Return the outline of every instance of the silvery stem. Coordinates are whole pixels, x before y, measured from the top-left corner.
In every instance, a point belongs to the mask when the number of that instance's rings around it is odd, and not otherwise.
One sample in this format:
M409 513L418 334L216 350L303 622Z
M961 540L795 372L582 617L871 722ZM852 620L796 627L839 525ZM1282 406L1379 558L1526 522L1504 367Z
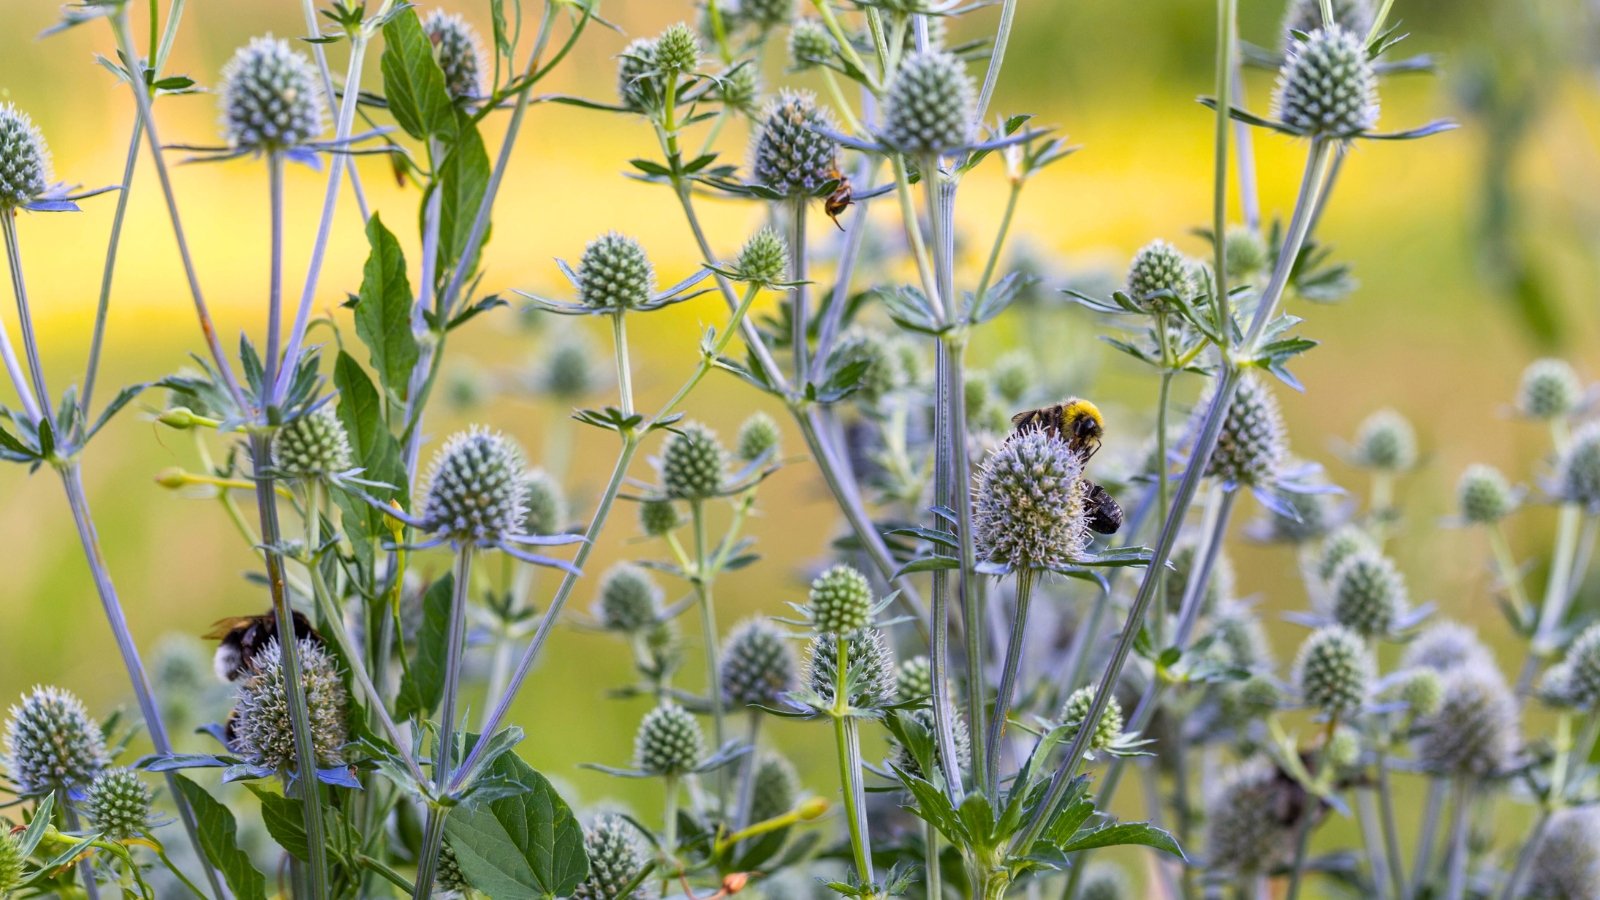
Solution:
M142 121L136 119L130 140L107 247L96 310L95 323L85 371L81 407L87 415L91 409L109 313L110 297L121 236L131 191L132 180L138 157L143 130Z
M434 756L434 781L436 791L441 797L450 790L452 765L455 749L455 726L460 689L461 666L466 636L466 609L469 599L475 548L468 542L457 549L453 580L453 592L448 631L443 692L439 715L439 733ZM440 854L442 850L445 809L437 805L429 805L416 882L415 900L425 900L432 895Z
M10 210L0 210L0 229L3 233L13 290L18 311L20 333L28 370L32 380L33 394L38 403L38 409L35 415L36 425L39 416L54 421L48 385L45 380L21 265L20 250L17 234L15 212ZM14 365L14 360L7 359L8 366Z

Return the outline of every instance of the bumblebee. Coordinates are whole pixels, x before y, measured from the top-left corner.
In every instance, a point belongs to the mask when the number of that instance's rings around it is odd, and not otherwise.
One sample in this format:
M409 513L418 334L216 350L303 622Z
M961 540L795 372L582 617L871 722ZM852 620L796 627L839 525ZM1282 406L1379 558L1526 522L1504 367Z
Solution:
M1103 416L1096 405L1085 399L1070 397L1061 402L1047 407L1020 412L1011 419L1018 435L1033 430L1044 431L1064 440L1085 466L1100 448L1104 433ZM1123 511L1115 499L1098 483L1085 479L1088 526L1097 533L1111 535L1119 531L1123 523Z
M218 620L203 638L221 641L213 657L214 671L221 680L230 683L236 681L253 667L256 657L279 635L275 610L271 609L262 615L230 617ZM307 617L298 612L293 612L294 629L297 640L309 639L320 645L325 645L322 636L315 631Z
M824 200L823 208L825 213L842 232L844 229L838 218L853 204L853 188L848 178L835 166L830 173L830 178L837 182L837 186Z

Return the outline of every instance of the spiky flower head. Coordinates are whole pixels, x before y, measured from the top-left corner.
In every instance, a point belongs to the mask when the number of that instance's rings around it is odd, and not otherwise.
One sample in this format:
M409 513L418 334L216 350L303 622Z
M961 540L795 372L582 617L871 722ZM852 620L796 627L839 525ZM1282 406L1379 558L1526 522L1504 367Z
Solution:
M664 700L647 714L641 722L635 740L635 764L638 769L654 775L677 776L685 774L698 765L704 753L704 738L699 724L692 714L671 700Z
M1291 0L1288 6L1282 28L1283 39L1285 46L1293 39L1292 32L1309 33L1322 27L1325 23L1320 0ZM1332 21L1357 35L1364 36L1371 30L1375 15L1371 0L1334 0L1331 4L1333 15Z
M672 500L661 498L643 500L639 506L639 518L641 531L652 537L664 536L678 527L682 521L679 511Z
M655 62L658 70L671 76L694 71L698 64L701 52L699 38L692 27L685 23L680 22L670 26L661 33L655 43Z
M1322 544L1315 566L1317 577L1324 582L1331 582L1338 569L1347 559L1358 554L1379 552L1378 547L1367 532L1358 526L1351 524L1342 527L1329 534Z
M1037 366L1029 354L1022 351L1011 351L999 357L990 368L991 382L996 394L1010 406L1019 405L1026 397L1036 380Z
M595 364L594 347L580 330L564 330L554 334L536 362L535 387L555 400L574 400L594 392L601 384L603 377Z
M760 30L765 31L792 20L795 13L795 0L741 0L740 9L742 17Z
M1573 667L1565 661L1548 667L1541 676L1534 690L1534 694L1545 705L1555 709L1568 709L1576 707L1577 703L1574 693Z
M868 405L876 403L905 383L900 358L890 340L878 332L853 326L838 337L829 355L829 368L836 369L859 362L865 362L865 369L857 383L855 395Z
M618 72L618 95L624 106L636 112L644 112L661 99L663 86L657 70L657 40L647 38L640 38L632 41L624 49L619 57Z
M1081 459L1064 440L1052 433L1036 429L1013 435L991 451L982 468L974 496L974 525L979 556L991 562L1008 564L1014 568L1049 568L1064 565L1082 553L1090 539Z
M1126 900L1133 896L1131 885L1125 872L1120 866L1101 860L1090 863L1077 896L1083 900Z
M845 648L848 670L848 679L844 692L847 703L853 708L867 709L885 706L895 702L895 666L893 657L880 630L875 628L864 628L847 633ZM838 655L839 649L839 634L829 632L819 634L812 639L807 649L807 683L827 706L833 703L839 689Z
M638 566L626 562L613 565L602 577L595 609L596 616L607 630L631 634L644 630L660 618L663 591L647 571Z
M27 861L18 842L21 835L8 832L0 835L0 896L8 896L22 884Z
M1296 682L1303 699L1310 705L1330 713L1346 713L1358 709L1364 700L1375 675L1375 664L1365 640L1358 634L1340 625L1330 625L1317 630L1303 642L1295 663Z
M1283 692L1276 680L1264 674L1255 674L1243 681L1227 685L1220 696L1221 710L1224 720L1237 727L1263 718L1281 708L1284 699Z
M1224 241L1224 267L1230 283L1247 282L1264 271L1271 260L1270 251L1258 230L1242 225L1234 225L1226 229Z
M353 468L355 463L347 432L332 404L324 405L290 422L278 430L274 439L274 465L280 473L289 478L310 478L345 472Z
M680 426L667 440L662 453L661 470L662 487L668 497L691 500L703 500L716 496L724 487L728 477L728 465L727 454L714 431L700 423L690 422Z
M1516 495L1506 478L1494 467L1483 464L1473 464L1464 471L1457 484L1457 500L1461 518L1468 523L1488 525L1496 523L1512 512L1516 505Z
M294 51L287 41L266 36L255 38L236 52L222 71L221 97L224 133L230 145L236 149L269 152L289 149L313 140L324 131L325 100L315 68L304 54Z
M751 168L754 182L789 198L812 196L836 176L839 147L836 140L823 132L834 128L832 118L810 93L785 89L764 108L752 147Z
M8 102L0 105L0 210L10 209L28 203L48 188L51 177L51 157L43 135L27 114Z
M481 73L483 69L483 48L477 31L459 15L449 13L442 9L434 9L423 22L422 27L434 47L434 55L444 75L446 89L454 99L474 98L481 94Z
M792 70L803 71L827 64L833 57L836 44L832 35L819 19L808 17L796 19L791 28L788 41L788 50Z
M459 861L453 847L446 839L441 845L435 880L436 890L448 894L464 894L470 887L459 865Z
M715 97L728 109L753 116L757 110L762 92L762 81L759 69L750 63L736 68L724 74L716 89Z
M1109 699L1094 728L1087 747L1091 751L1101 750L1111 745L1121 736L1124 725L1122 708L1114 696ZM1060 715L1062 723L1072 729L1074 734L1084 726L1095 698L1095 687L1082 687L1073 692L1064 703Z
M584 829L584 844L589 863L589 874L573 893L574 900L622 900L628 896L624 892L636 879L647 861L647 855L638 837L636 828L621 816L606 814L596 818L592 824Z
M1572 900L1600 897L1600 806L1590 806L1560 810L1552 814L1535 847L1523 896L1540 900Z
M784 757L776 753L768 752L761 755L753 776L751 788L750 822L759 822L779 816L793 809L799 798L800 792L799 777L793 765Z
M612 231L593 240L585 247L577 272L579 300L588 308L621 311L636 308L647 302L655 289L655 275L653 267L642 246L631 237Z
M1164 240L1156 239L1138 251L1131 262L1127 276L1127 291L1133 300L1149 311L1167 310L1174 307L1171 298L1149 296L1161 292L1168 292L1186 300L1192 298L1196 291L1194 266L1175 246Z
M1443 696L1443 682L1439 672L1428 668L1415 668L1404 673L1395 693L1415 717L1427 717L1436 714L1442 704Z
M1557 463L1557 493L1562 501L1580 506L1591 512L1600 511L1600 423L1591 423L1576 431Z
M789 260L789 250L783 238L772 227L762 227L742 247L735 266L736 272L742 280L758 284L772 284L784 281L787 276Z
M973 138L976 95L973 82L959 58L946 51L929 49L910 53L902 61L890 83L885 104L884 141L892 147L909 155L938 154L969 144Z
M542 468L532 468L524 473L523 480L526 503L526 512L523 523L523 532L532 535L551 535L559 533L567 524L568 510L565 492L560 482Z
M1568 693L1577 706L1593 709L1600 706L1600 623L1587 628L1570 644L1566 656L1566 665L1570 668Z
M1254 486L1266 482L1276 473L1286 453L1285 427L1278 403L1268 386L1252 373L1241 377L1206 471L1207 476L1238 484ZM1197 408L1197 412L1208 409L1211 404L1209 398Z
M34 796L57 790L70 790L88 786L110 762L101 728L89 715L81 701L70 692L53 686L37 686L11 709L5 739L10 778L24 796Z
M1512 763L1520 744L1518 731L1519 711L1517 701L1498 670L1484 664L1468 664L1442 674L1442 700L1437 711L1423 720L1415 744L1416 759L1428 772L1487 777L1505 771Z
M1353 555L1339 566L1332 580L1332 614L1336 621L1355 632L1368 637L1388 634L1409 607L1408 590L1403 577L1393 561L1379 553L1366 552Z
M491 543L521 532L526 513L525 461L521 449L508 437L477 426L451 436L436 455L431 466L428 490L421 508L421 519L424 530L465 543Z
M1570 364L1560 359L1546 358L1535 361L1526 367L1521 377L1516 407L1523 416L1539 419L1553 419L1569 415L1577 409L1583 398L1583 388L1577 373Z
M1417 462L1416 434L1409 421L1400 413L1392 409L1380 409L1367 417L1358 428L1355 440L1354 455L1356 464L1379 471L1400 472L1412 468Z
M932 680L931 659L925 655L916 655L901 661L896 671L896 696L901 703L920 700L926 702L931 697L933 685Z
M1494 663L1489 651L1472 628L1461 623L1450 621L1438 621L1426 628L1406 648L1401 660L1402 668L1426 668L1442 674L1464 666L1478 666L1492 668Z
M1217 870L1245 873L1270 872L1286 861L1291 851L1295 828L1273 812L1281 806L1281 786L1276 771L1268 760L1257 757L1246 762L1224 775L1207 803L1206 846L1210 867Z
M749 463L778 456L780 436L779 428L773 417L762 411L755 411L741 424L736 440L736 454L739 459Z
M1275 662L1271 644L1258 614L1247 606L1233 602L1226 602L1220 605L1211 623L1212 642L1208 652L1226 666L1254 671L1267 671L1274 668Z
M798 663L790 643L780 631L766 619L754 618L746 621L732 631L724 644L721 669L723 695L732 706L775 706L782 695L796 687Z
M863 573L848 564L838 564L829 568L811 582L807 607L814 629L819 633L840 633L853 632L869 624L874 598L871 584Z
M1294 514L1286 515L1279 509L1269 508L1256 529L1257 536L1272 541L1301 544L1323 537L1333 529L1339 517L1339 502L1336 494L1321 492L1307 492L1280 488L1273 492L1280 505Z
M1313 29L1304 39L1296 38L1290 42L1278 77L1276 106L1280 120L1308 136L1324 138L1346 139L1375 127L1379 112L1376 76L1365 46L1364 36L1336 25Z
M122 840L144 834L148 830L154 794L135 771L125 768L104 770L89 786L85 804L89 819L96 829L113 840Z
M238 682L233 722L233 750L249 763L282 772L293 771L297 765L289 705L285 689L281 649L275 638L257 656L247 675ZM301 686L309 722L317 767L338 766L342 761L342 749L348 740L347 711L350 698L334 659L320 643L305 637L297 642Z

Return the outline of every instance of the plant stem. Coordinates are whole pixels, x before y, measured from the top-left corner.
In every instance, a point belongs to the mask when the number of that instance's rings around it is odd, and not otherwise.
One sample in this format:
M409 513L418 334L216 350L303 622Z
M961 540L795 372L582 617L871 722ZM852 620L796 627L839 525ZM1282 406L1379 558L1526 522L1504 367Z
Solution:
M1421 896L1431 877L1431 862L1436 840L1437 826L1446 795L1446 783L1438 777L1431 777L1424 814L1419 832L1416 852L1414 857L1410 896L1414 898Z
M1518 854L1514 868L1508 876L1499 896L1500 900L1514 900L1518 895L1518 889L1532 862L1534 855L1542 840L1551 820L1552 812L1548 807L1542 810L1522 849Z
M712 714L714 746L719 752L726 740L726 728L719 653L719 645L713 594L713 574L708 556L707 535L703 502L696 500L689 502L695 543L694 586L700 613L708 682L707 697ZM715 775L718 813L726 815L729 785L725 766Z
M791 201L791 236L790 240L791 262L790 280L797 283L791 292L791 336L795 384L804 385L809 377L809 303L810 286L807 281L806 214L807 198L803 196Z
M313 0L302 0L302 11L306 29L306 36L311 39L311 50L318 67L327 102L331 103L338 94L333 84L324 45L316 39L321 37L319 18ZM330 165L330 169L346 168L362 221L369 218L368 205L353 155L344 155L342 163ZM341 107L350 96L359 94L360 64L354 64L347 72ZM362 51L369 37L365 22L351 38L350 58L354 59L361 53L357 49L357 41L362 41ZM386 15L394 0L385 0L372 18L376 19ZM350 133L349 125L341 132L336 124L336 141L342 142Z
M991 284L1011 228L1023 185L1022 179L1014 178L1010 182L1006 206L974 295L978 303L984 299Z
M840 771L841 789L857 878L863 887L871 885L874 879L865 806L865 797L857 720L848 708L849 698L845 695L849 677L849 642L844 635L838 635L836 640L837 654L833 720ZM875 891L865 896L877 897Z
M1011 33L1017 6L1017 0L1003 0L1001 13L983 84L980 93L975 115L975 119L981 122L985 116L993 96L1006 53L1010 33Z
M618 376L621 410L625 416L633 416L633 391L630 365L627 354L627 337L624 313L618 312L612 316L615 353L615 363Z
M452 765L455 752L455 725L460 688L461 666L466 641L466 608L468 604L475 550L472 544L465 543L457 548L453 580L453 591L447 640L443 693L439 716L439 731L434 760L434 785L440 799L450 790ZM421 900L431 896L442 846L445 809L437 804L429 807L418 871L415 898Z
M1285 900L1297 900L1303 879L1305 865L1317 810L1321 802L1320 794L1312 793L1307 799L1307 805L1300 815L1295 851ZM1327 748L1337 730L1339 716L1335 714L1329 717L1324 729L1322 747L1307 773L1312 784L1316 785L1322 772Z
M3 231L8 263L19 320L19 329L28 370L32 380L33 394L38 403L37 417L54 420L50 393L44 375L25 285L20 256L20 249L16 228L16 215L13 210L0 211L0 231Z
M1394 900L1406 900L1403 856L1399 845L1398 830L1394 807L1392 786L1388 768L1387 752L1379 750L1375 763L1378 781L1377 790L1381 813L1385 854L1387 858L1386 868L1391 879Z
M1358 821L1363 845L1370 865L1374 888L1378 900L1385 900L1389 896L1390 876L1388 872L1387 858L1381 837L1375 799L1372 791L1358 788L1356 792Z
M270 421L275 419L273 388L276 380L281 335L283 231L283 190L284 158L281 152L272 151L267 154L267 165L269 176L270 237L269 294L267 328L265 344L263 384L266 395L259 398Z
M1225 326L1231 319L1230 299L1228 294L1225 255L1225 240L1227 221L1228 150L1232 88L1234 74L1233 51L1237 0L1217 0L1217 36L1215 84L1216 103L1213 180L1213 276L1216 282L1216 305L1218 326ZM1161 334L1164 357L1166 352L1166 333ZM1158 440L1164 440L1164 435L1158 434Z
M680 867L677 860L677 832L679 780L678 776L666 776L664 780L665 788L662 846L670 865L663 868L663 889L661 893L665 895L665 887L668 880Z
M1559 508L1555 549L1535 631L1517 683L1517 693L1521 695L1527 692L1540 660L1554 651L1554 636L1563 619L1570 596L1569 585L1573 563L1578 547L1582 511L1577 505L1568 503Z
M90 413L106 331L114 273L135 170L143 131L142 121L136 118L130 141L107 246L97 303L94 328L84 376L81 406L85 414L84 419L85 427Z
M1470 804L1473 791L1471 783L1464 777L1459 777L1455 785L1447 862L1447 886L1445 896L1446 900L1461 900L1464 895L1468 864L1468 849L1467 844Z
M1007 723L1008 713L1013 697L1027 635L1026 628L1035 572L1030 568L1023 568L1017 571L1015 610L1000 683L986 738L986 756L990 770L988 776L990 784L999 784L999 745Z
M943 900L942 882L942 872L940 862L940 834L932 824L924 823L925 856L924 861L926 892L927 900Z
M89 855L85 854L76 865L87 900L99 900L99 892L94 864ZM62 820L66 830L70 832L78 832L82 826L76 811L65 790L56 790L56 804L62 815Z

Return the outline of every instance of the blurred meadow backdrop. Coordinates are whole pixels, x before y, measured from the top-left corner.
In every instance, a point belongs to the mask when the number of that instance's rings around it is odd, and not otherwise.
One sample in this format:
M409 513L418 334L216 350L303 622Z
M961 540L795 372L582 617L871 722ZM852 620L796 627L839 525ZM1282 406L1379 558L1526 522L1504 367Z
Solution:
M1400 0L1408 52L1436 54L1443 76L1390 79L1384 90L1383 125L1454 116L1463 128L1425 142L1354 148L1320 230L1361 284L1343 305L1298 307L1324 345L1296 364L1307 394L1280 391L1296 454L1327 464L1333 480L1360 494L1367 480L1341 462L1336 447L1371 410L1394 406L1415 422L1427 460L1398 486L1406 517L1391 547L1418 597L1496 637L1501 622L1488 591L1478 533L1431 527L1453 511L1453 483L1468 462L1490 462L1520 474L1545 445L1544 430L1507 415L1521 368L1536 355L1561 355L1592 379L1600 364L1600 5L1567 0ZM1017 212L1016 247L1047 275L1038 302L1061 306L1063 327L1040 340L1002 323L974 349L976 367L1017 346L1107 410L1109 456L1134 448L1147 431L1153 379L1097 342L1097 323L1054 292L1059 284L1117 280L1134 249L1158 234L1199 255L1205 243L1191 232L1209 219L1213 117L1193 100L1210 89L1214 11L1210 0L1103 2L1024 1L995 108L1033 110L1083 149L1033 182ZM155 392L89 448L85 466L92 502L136 638L149 655L169 632L198 636L219 617L264 611L266 591L242 578L257 563L211 502L158 486L163 469L195 465L190 439L151 422ZM696 262L669 193L620 176L654 139L639 120L546 103L534 107L510 169L485 257L485 290L557 289L556 256L575 260L589 237L615 227L641 238L668 283L690 273ZM99 712L131 700L54 479L0 467L0 699L9 702L37 681L69 686ZM50 0L12 0L0 16L0 97L29 110L50 141L59 178L93 187L118 180L133 114L125 92L93 58L109 51L105 29L87 27L37 41L58 14ZM573 424L527 388L550 330L513 307L466 331L447 363L448 411L432 419L425 455L459 424L481 420L518 438L537 462L563 474L578 511L601 489L611 437ZM522 755L587 801L644 790L576 767L599 747L626 747L644 703L607 700L607 687L630 681L629 660L612 638L574 627L560 629L512 717L530 734ZM106 383L153 380L182 368L199 345L171 236L146 160L136 177L110 316ZM200 271L225 339L260 318L266 290L267 189L252 162L174 169ZM765 487L753 531L766 564L728 575L719 588L724 624L802 598L807 576L839 529L836 511L809 464L788 465ZM51 367L62 384L86 354L112 199L95 199L76 215L32 216L23 232L26 265ZM298 3L193 0L169 69L211 87L226 57L251 35L304 33ZM610 98L617 54L628 40L692 15L687 2L607 0L602 11L629 35L591 30L546 90ZM647 407L680 381L702 327L723 315L710 295L642 321L635 338L638 389ZM1259 597L1284 657L1303 633L1271 613L1305 605L1292 549L1235 541L1240 594ZM343 194L317 309L332 312L358 284L367 249L355 205ZM294 166L288 175L288 283L298 286L325 176ZM1286 137L1256 134L1267 215L1288 205L1304 146ZM731 378L716 375L690 399L688 413L730 434L759 399ZM215 143L217 99L202 94L163 101L164 139L174 143ZM379 157L361 163L370 200L408 241L414 204ZM988 231L1003 209L1007 185L994 165L969 181L959 217ZM755 204L723 202L706 206L713 242L732 250L760 220ZM1245 40L1271 44L1283 10L1278 0L1243 0L1240 23ZM1510 537L1523 557L1544 559L1554 517L1532 513ZM627 511L589 564L593 573L633 552ZM830 758L823 731L788 745L812 772ZM445 0L438 4L489 30L485 3ZM1272 75L1249 74L1250 106L1265 109ZM720 137L725 154L744 159L741 128ZM818 215L811 224L816 241L833 240L833 226ZM494 147L504 119L491 117L485 139ZM594 593L591 584L575 596L577 619ZM885 202L883 235L899 235ZM990 26L981 12L962 27ZM1600 602L1589 584L1579 602Z

